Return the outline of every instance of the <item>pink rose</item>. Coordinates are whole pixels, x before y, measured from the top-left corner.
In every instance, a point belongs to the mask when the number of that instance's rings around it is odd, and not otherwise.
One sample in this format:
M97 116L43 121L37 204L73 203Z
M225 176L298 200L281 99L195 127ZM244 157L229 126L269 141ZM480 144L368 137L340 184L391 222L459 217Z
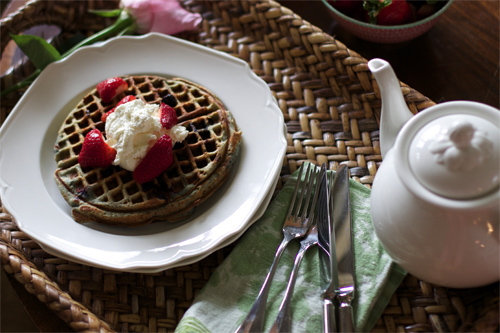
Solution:
M136 32L140 34L151 32L157 32L170 35L189 30L195 29L202 19L199 14L192 13L182 8L178 0L121 0L121 5L127 11L130 16L134 18L137 26Z

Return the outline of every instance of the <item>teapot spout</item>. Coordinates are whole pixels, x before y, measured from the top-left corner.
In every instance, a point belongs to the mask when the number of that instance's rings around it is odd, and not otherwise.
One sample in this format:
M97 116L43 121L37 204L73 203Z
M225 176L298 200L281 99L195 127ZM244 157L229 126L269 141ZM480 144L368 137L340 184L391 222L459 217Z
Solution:
M380 124L380 146L383 159L387 153L393 146L399 132L405 123L413 116L406 103L403 95L401 91L400 83L396 76L392 67L387 61L378 58L368 61L368 67L374 76L378 84L381 96L382 106Z

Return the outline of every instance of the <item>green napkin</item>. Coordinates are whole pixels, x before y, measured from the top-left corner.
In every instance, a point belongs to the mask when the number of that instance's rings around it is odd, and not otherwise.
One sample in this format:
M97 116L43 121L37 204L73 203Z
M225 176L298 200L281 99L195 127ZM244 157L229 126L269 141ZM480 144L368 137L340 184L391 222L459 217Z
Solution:
M297 178L297 171L289 179L263 215L241 238L231 253L216 270L205 286L198 294L176 329L177 333L192 332L233 332L244 319L258 294L282 238L282 227ZM353 303L356 331L364 332L372 329L407 272L392 261L379 242L375 235L370 216L370 190L356 181L350 180L350 193L352 209L356 282L356 292ZM322 327L322 305L318 251L318 246L309 249L300 267L294 291L292 308L293 332L320 332ZM273 280L268 300L264 330L269 331L277 315L299 246L299 241L294 241L286 248Z

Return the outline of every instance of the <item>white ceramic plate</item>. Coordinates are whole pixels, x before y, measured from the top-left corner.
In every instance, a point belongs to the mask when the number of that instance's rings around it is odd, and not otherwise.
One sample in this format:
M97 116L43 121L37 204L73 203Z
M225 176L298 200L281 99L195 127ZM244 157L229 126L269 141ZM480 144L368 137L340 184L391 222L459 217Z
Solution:
M149 34L138 37L122 37L113 39L100 45L80 49L62 61L49 65L24 95L0 130L0 193L4 206L15 218L20 228L50 253L77 262L110 269L139 272L154 272L197 261L239 237L264 211L269 201L282 165L286 144L283 116L266 83L255 75L245 62L223 53L173 37L157 34ZM124 228L93 224L78 225L71 217L69 206L60 194L53 177L56 167L53 148L59 128L69 112L83 96L99 82L107 78L125 74L152 74L183 77L207 87L216 94L233 114L243 134L243 145L239 160L224 185L211 197L198 208L194 216L186 222L176 224L158 223L136 228Z

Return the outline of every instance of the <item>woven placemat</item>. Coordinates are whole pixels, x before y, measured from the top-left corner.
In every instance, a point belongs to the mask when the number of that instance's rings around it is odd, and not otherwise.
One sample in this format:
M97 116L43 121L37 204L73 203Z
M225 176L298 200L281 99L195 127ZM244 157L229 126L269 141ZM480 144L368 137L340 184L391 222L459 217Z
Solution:
M248 62L255 73L268 83L284 115L288 130L286 155L276 190L278 191L291 173L306 160L318 164L326 163L333 170L341 163L348 164L352 178L369 187L382 161L378 138L381 101L377 86L367 67L366 59L320 29L305 21L290 10L273 1L193 1L182 2L187 9L201 14L204 20L198 32L182 33L180 37L232 55ZM0 215L0 256L3 269L13 276L75 331L173 331L195 296L231 250L232 245L216 252L196 263L153 274L123 273L74 263L48 254L18 228L13 218L2 208ZM471 331L482 332L499 330L498 284L463 291L434 286L409 275L398 289L375 327L374 332L419 331ZM88 13L88 9L117 8L118 1L32 1L15 13L1 21L0 32L2 52L10 40L9 33L20 33L31 26L48 23L60 26L63 31L60 38L66 38L77 33L90 34L110 24L110 19L100 18ZM402 90L411 110L416 113L435 103L403 83ZM34 69L28 62L1 78L2 89L25 77ZM0 119L2 123L21 95L22 91L2 98Z

